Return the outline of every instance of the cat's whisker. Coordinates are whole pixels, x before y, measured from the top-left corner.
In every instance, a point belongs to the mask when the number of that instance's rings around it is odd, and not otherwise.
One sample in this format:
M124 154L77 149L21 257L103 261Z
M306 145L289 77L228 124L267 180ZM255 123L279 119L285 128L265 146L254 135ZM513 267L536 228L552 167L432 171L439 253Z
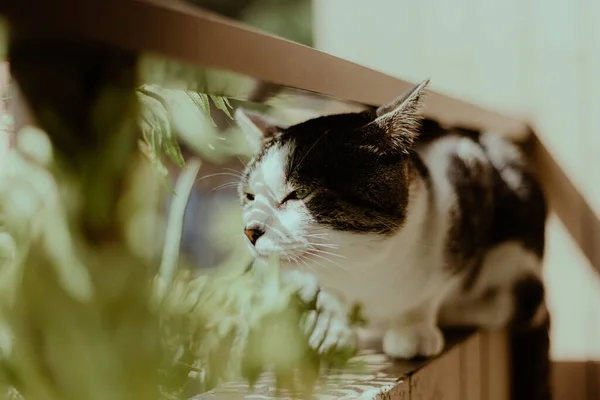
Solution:
M278 228L276 228L271 225L266 225L266 228L274 231L277 235L277 239L285 243L292 243L292 239L289 239L285 232L282 230Z
M301 261L305 266L306 264L306 262L299 257L294 255L291 255L291 257L294 263L299 264Z
M309 261L311 261L317 264L325 269L329 271L331 269L324 265L320 262L317 260L313 259ZM306 253L315 256L319 257L318 256L309 252ZM326 258L320 257L321 258L325 259Z
M237 156L236 157L238 160L244 167L245 168L247 167L247 163L242 160L241 157Z
M326 251L310 247L310 251L317 252L321 254L329 255L340 258L345 259L346 259L346 257L341 255Z
M313 256L324 260L329 262L347 272L350 272L347 268L336 262L326 257L324 257L318 254L313 252L314 251L310 249L306 252L309 254ZM318 261L314 260L312 260L316 262Z
M208 174L210 175L205 175L195 180L195 184L196 183L205 179L208 179L217 176L229 176L237 178L239 178L243 177L229 172L217 172L219 173Z
M307 237L324 238L330 237L329 236L329 235L325 233L321 233L323 234L305 234L301 236Z
M308 241L307 240L307 245L313 246L317 246L326 248L335 249L339 249L339 245L334 244L322 243L316 243Z
M330 243L330 240L328 236L321 235L317 236L313 235L307 235L300 235L302 240L306 242L307 244L311 244L318 245L324 247L337 248L340 247L336 244Z
M235 174L241 178L245 177L244 176L243 172L241 171L236 170L231 168L224 168L224 170L229 171Z
M237 187L239 183L237 182L229 182L219 185L211 190L209 194L211 194L217 191L233 187Z
M299 261L303 263L302 264L312 271L314 271L314 270L307 262L305 258L301 257L299 257Z
M296 261L294 262L298 263L299 262L306 267L312 272L314 272L314 270L312 266L307 263L307 257L301 254L297 254L299 255L292 256L294 257Z

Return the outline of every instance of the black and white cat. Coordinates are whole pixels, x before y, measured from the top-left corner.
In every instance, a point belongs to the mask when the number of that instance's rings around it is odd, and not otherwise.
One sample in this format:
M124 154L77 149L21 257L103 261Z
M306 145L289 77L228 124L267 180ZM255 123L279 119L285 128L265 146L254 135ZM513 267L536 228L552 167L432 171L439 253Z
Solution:
M316 282L299 284L310 292L322 287L319 306L332 312L328 331L316 329L312 343L323 350L353 337L340 322L338 330L330 323L344 313L336 295L344 297L347 303L361 303L369 325L357 333L361 346L380 345L388 356L399 358L438 355L444 348L444 339L439 326L473 326L492 329L510 326L535 326L545 320L546 312L541 274L546 214L546 204L540 187L525 157L517 146L493 134L458 128L445 128L434 121L422 118L419 111L428 81L424 81L391 103L374 111L326 116L285 127L254 113L238 110L236 117L255 147L255 156L248 164L240 186L246 235L250 251L258 258L278 254L288 279L307 280L306 270L315 276Z

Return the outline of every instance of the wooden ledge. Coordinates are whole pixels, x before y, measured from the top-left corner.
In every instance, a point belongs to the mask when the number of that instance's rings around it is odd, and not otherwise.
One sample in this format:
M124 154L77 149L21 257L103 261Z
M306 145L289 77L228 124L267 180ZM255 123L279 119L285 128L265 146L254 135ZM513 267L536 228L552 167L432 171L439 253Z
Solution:
M333 378L331 384L318 388L315 398L325 400L344 399L421 400L429 399L460 400L507 400L509 396L507 346L505 333L476 333L469 335L464 334L448 336L448 346L442 355L434 359L417 362L390 362L384 355L373 353L364 353L358 356L356 360L365 364L360 373L342 374ZM192 400L220 399L225 400L257 399L272 400L288 400L286 396L276 396L272 377L264 376L251 392L245 383L235 383L227 384L209 392L196 396Z

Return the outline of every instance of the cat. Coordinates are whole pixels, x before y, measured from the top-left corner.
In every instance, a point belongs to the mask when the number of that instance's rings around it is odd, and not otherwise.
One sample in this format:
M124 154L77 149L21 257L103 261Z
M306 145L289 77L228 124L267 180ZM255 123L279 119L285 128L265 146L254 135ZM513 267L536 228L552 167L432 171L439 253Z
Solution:
M446 127L420 114L430 80L425 80L386 105L362 112L323 116L290 126L284 126L263 115L241 109L236 110L236 118L254 149L254 156L247 165L239 189L245 226L244 231L250 252L258 259L278 253L286 279L300 281L307 297L321 293L320 307L331 311L327 320L320 325L330 326L311 339L314 346L324 351L342 341L357 340L361 347L378 346L391 358L435 357L444 349L444 339L440 327L467 326L485 329L532 328L543 325L549 318L541 274L547 206L541 187L522 149L498 135L464 128ZM345 329L340 312L343 307L331 299L343 297L346 304L361 303L369 325L352 333ZM333 330L330 323L337 318L340 323Z

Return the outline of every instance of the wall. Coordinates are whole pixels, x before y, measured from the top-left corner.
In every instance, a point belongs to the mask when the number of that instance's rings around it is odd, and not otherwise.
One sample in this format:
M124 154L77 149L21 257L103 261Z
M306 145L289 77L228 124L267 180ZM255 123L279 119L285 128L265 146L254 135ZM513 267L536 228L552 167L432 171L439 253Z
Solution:
M418 0L314 0L316 48L413 82L432 77L432 89L527 119L533 124L570 177L584 193L596 214L600 216L600 188L594 171L600 171L600 112L600 0ZM593 361L600 361L600 281L598 273L581 253L557 219L552 215L548 230L548 253L545 270L554 322L552 352L555 368L557 398L582 399L600 398L600 367ZM587 220L581 219L580 228L585 233Z

